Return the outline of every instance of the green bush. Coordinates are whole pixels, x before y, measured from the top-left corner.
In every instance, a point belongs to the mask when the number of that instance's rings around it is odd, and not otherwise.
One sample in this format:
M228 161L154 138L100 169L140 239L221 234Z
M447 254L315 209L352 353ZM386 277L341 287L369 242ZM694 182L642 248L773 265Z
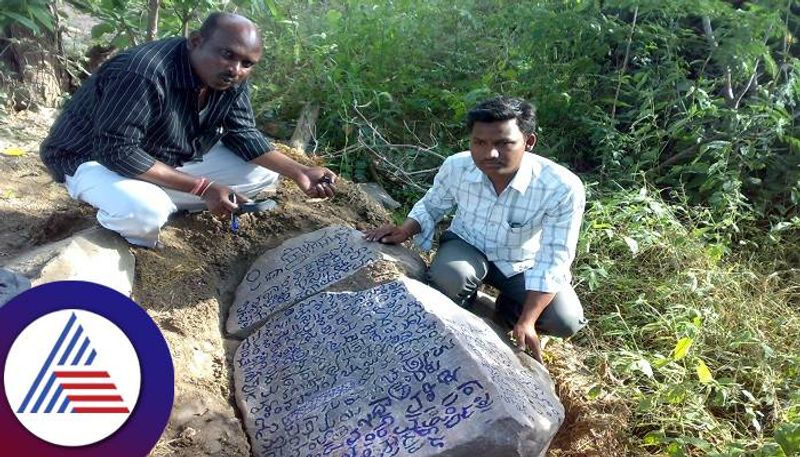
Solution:
M793 29L799 21L788 3L777 1L735 4L721 1L545 2L409 0L388 2L340 1L290 2L259 18L265 33L268 65L257 80L259 113L268 117L294 117L306 101L323 107L317 133L322 147L344 174L354 177L356 163L376 160L376 151L410 172L434 168L442 158L427 153L409 157L415 149L385 146L415 144L433 146L442 156L467 147L462 126L465 111L478 100L500 93L536 100L541 124L539 153L570 164L576 170L630 185L641 172L658 186L681 189L693 202L709 205L728 229L736 231L741 221L775 215L780 219L796 214L800 158L798 134L795 123L798 86ZM423 187L433 173L419 173ZM730 78L731 97L725 89ZM418 193L401 196L412 200Z
M710 235L713 222L708 211L681 204L667 204L646 189L595 193L590 199L575 269L580 285L579 290L591 321L588 339L593 349L588 359L602 380L604 368L609 367L616 382L602 386L631 401L634 414L630 433L636 437L641 448L633 454L706 455L795 455L800 429L800 316L797 309L800 274L793 259L782 252L797 252L798 242L764 240L759 255L729 252Z

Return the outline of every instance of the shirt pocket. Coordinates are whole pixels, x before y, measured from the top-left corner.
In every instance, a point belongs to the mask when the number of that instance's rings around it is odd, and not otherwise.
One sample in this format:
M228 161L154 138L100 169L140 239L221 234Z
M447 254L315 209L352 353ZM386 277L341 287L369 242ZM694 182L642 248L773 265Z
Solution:
M535 217L521 224L505 221L500 225L504 233L505 246L512 252L513 260L525 260L531 258L536 249L541 229L541 217Z

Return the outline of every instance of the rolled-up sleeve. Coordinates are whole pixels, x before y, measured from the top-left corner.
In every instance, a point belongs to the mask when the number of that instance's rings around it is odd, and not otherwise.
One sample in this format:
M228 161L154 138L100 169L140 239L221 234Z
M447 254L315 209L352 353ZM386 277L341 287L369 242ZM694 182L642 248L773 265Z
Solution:
M254 159L272 150L272 144L256 127L251 102L249 85L246 85L234 102L223 120L224 133L221 140L227 147L243 159L249 161Z
M155 162L154 158L142 149L142 142L151 120L161 109L160 93L154 83L136 74L120 72L104 76L98 89L100 94L92 132L93 141L92 148L93 159L109 169L127 177L135 177L149 170Z
M554 293L559 291L571 281L570 267L575 255L585 204L585 190L578 179L563 196L558 202L548 209L542 221L541 249L536 254L533 267L524 272L526 290Z
M455 200L453 196L453 183L449 182L452 175L452 161L446 160L440 168L431 187L421 199L417 202L409 213L408 217L417 221L421 228L421 232L414 238L414 242L421 248L425 250L431 250L436 223L449 211L455 206Z

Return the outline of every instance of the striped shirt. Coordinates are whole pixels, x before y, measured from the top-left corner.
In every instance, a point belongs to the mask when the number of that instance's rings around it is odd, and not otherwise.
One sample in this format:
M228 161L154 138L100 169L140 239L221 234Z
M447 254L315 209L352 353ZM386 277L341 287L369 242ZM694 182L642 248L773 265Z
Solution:
M243 159L249 161L273 149L270 143L256 128L247 83L222 91L209 90L205 114L201 119L198 112L199 89L204 85L191 68L186 40L180 37L147 43L123 52L105 63L96 74L89 78L74 95L53 126L48 137L41 145L41 158L58 182L64 182L64 175L73 175L80 164L93 160L126 177L134 177L148 171L157 160L174 167L192 160L198 160L219 140Z
M435 225L447 213L455 207L456 211L449 229L468 243L481 251L507 277L524 272L526 290L556 293L571 282L570 266L574 258L585 202L584 188L579 178L562 166L535 154L525 153L518 171L506 189L498 196L487 176L476 167L468 150L447 158L436 175L433 185L421 200L415 204L408 216L419 223L422 231L414 240L423 249L431 249Z

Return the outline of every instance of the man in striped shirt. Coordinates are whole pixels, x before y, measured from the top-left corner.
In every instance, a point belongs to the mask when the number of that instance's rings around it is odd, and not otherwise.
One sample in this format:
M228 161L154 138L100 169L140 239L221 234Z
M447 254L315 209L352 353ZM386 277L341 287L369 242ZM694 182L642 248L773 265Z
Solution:
M416 235L415 241L424 249L430 249L436 224L447 213L456 207L455 215L449 228L440 239L439 247L428 273L430 283L460 305L469 305L483 281L501 290L495 308L513 327L513 335L518 345L529 348L541 363L541 350L538 332L565 337L573 335L586 324L582 307L571 285L570 265L574 257L585 201L584 188L579 178L562 166L530 152L537 142L534 106L520 99L499 97L482 102L468 113L467 124L470 134L470 150L446 158L426 195L415 205L401 226L385 226L365 232L365 239L387 243L400 243Z
M199 210L206 208L219 217L228 214L238 208L230 196L235 193L237 202L247 201L261 190L276 183L278 174L289 176L311 197L334 196L336 175L326 168L302 166L274 149L267 139L256 129L247 79L262 55L262 45L258 30L251 21L237 15L214 12L189 39L175 38L152 42L128 50L109 60L78 90L53 126L41 149L41 156L56 181L64 183L71 197L90 203L98 209L97 218L101 225L119 233L133 244L152 247L157 244L159 231L170 215L180 209Z

